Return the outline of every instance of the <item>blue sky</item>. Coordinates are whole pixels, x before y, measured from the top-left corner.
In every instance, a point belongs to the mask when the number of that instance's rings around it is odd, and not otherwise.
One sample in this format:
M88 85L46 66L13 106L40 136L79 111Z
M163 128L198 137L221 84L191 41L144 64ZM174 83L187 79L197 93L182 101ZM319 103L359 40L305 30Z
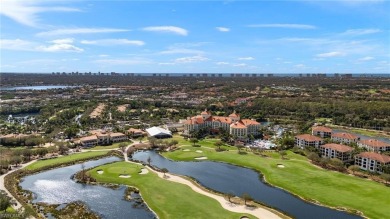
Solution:
M390 73L390 2L378 0L361 1L357 0L309 1L123 1L84 1L2 0L0 10L1 27L0 38L0 72L75 72L126 72L145 73L151 72L162 73L207 73Z

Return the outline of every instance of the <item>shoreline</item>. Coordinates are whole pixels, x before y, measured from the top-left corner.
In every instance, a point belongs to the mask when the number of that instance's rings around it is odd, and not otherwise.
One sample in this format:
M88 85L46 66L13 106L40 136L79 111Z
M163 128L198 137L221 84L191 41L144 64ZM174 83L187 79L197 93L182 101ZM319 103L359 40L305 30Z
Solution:
M360 216L364 218L368 218L363 213L363 212L345 207L336 207L330 206L323 204L317 200L313 199L307 199L299 195L289 191L288 190L278 186L274 185L267 181L265 175L260 171L256 169L247 166L243 166L223 161L213 160L214 159L202 160L191 161L179 160L174 160L166 157L159 153L162 156L166 159L175 162L203 162L207 161L211 162L215 162L232 165L239 167L246 168L254 171L258 173L261 177L259 177L263 182L272 187L280 189L284 192L285 192L294 196L308 203L309 203L323 207L345 212L349 214ZM258 203L265 206L281 212L288 215L287 213L280 210L281 209L276 209L269 206L260 202L256 202ZM164 152L167 153L169 152Z

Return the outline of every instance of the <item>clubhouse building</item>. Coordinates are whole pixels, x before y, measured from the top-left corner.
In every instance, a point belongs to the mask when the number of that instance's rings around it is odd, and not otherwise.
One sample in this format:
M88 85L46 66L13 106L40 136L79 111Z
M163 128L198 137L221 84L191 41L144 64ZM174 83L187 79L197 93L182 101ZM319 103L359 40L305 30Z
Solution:
M103 130L93 130L91 131L90 132L90 136L83 137L79 139L79 144L80 144L84 147L90 147L98 145L107 145L113 143L125 141L129 140L128 139L126 135L122 133L116 132L117 133L107 132Z
M197 131L203 128L209 127L212 131L217 132L221 128L226 131L230 134L235 137L239 140L247 141L249 136L252 135L254 136L260 134L259 130L261 126L257 121L250 119L241 119L238 113L234 112L227 117L221 116L213 116L210 111L206 110L199 115L192 117L187 118L184 122L184 130L183 134L187 135L191 135L192 132Z

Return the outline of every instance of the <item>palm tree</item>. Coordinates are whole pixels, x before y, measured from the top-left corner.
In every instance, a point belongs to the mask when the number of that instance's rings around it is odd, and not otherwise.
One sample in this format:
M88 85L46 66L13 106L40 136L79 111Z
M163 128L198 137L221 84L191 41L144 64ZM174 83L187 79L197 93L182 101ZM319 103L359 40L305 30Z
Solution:
M147 159L148 164L150 167L151 164L151 160L152 162L150 155Z
M244 200L244 204L247 205L247 201L252 201L253 199L248 193L244 193L242 196L242 197Z
M228 193L226 194L230 203L232 202L231 199L232 198L234 197L234 194L230 193Z

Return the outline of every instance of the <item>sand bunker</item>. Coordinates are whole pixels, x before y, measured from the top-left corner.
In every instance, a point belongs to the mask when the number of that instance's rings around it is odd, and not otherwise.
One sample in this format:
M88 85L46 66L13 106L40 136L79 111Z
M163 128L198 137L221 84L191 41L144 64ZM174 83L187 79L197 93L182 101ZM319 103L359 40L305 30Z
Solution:
M131 176L127 174L122 174L118 176L121 178L130 178Z
M198 150L197 150L194 152L201 153L204 151Z
M184 149L183 151L187 152L191 150L189 149Z
M194 158L197 160L204 160L208 158L206 157L202 156L204 157L200 157Z
M282 164L277 164L277 167L280 168L284 168L286 167Z
M139 174L146 174L150 171L148 169L144 168L142 168L140 173L139 171Z
M97 170L98 175L99 174L103 174L104 171L102 170Z

